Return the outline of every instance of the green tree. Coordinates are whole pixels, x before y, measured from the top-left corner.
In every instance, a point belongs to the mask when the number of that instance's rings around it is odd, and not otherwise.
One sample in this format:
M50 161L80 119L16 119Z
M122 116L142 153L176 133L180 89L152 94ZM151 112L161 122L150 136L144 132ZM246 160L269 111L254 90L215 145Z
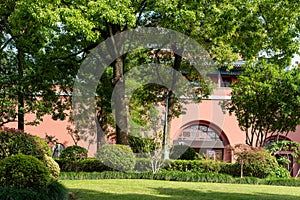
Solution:
M243 73L238 77L238 81L236 83L232 84L231 101L226 102L226 107L230 114L234 113L237 118L240 127L246 134L246 144L253 146L263 146L268 136L275 136L279 137L280 134L285 133L287 134L291 131L295 131L296 127L300 124L300 101L299 97L300 73L299 69L295 68L291 70L285 70L276 65L261 62L254 65L244 66Z
M91 50L106 39L121 32L143 26L159 26L169 28L186 34L200 43L219 64L229 63L237 58L239 53L244 59L251 61L260 56L262 50L268 54L270 62L279 62L284 64L289 62L294 52L298 51L298 40L294 40L298 33L299 24L298 20L299 8L297 1L282 1L264 0L255 2L248 0L244 1L238 0L231 1L227 0L221 1L185 1L173 0L159 1L131 0L113 1L102 0L94 1L83 0L77 1L59 1L49 2L45 0L40 2L28 1L11 1L7 0L1 3L1 47L2 53L1 62L7 64L19 63L13 72L18 71L16 80L30 80L28 74L32 74L34 78L39 78L49 85L40 87L45 88L50 85L67 85L75 76L77 67ZM116 126L117 143L127 144L128 137L126 109L124 98L124 87L119 87L117 93L116 121L123 126L124 130ZM110 88L114 87L117 82L122 79L126 70L125 54L117 58L111 65L112 73L107 73L107 78L103 78L102 81L110 82ZM3 113L5 119L16 119L10 113L20 113L19 121L21 126L23 113L32 110L28 103L41 101L32 101L24 103L20 101L28 96L24 89L30 86L21 86L22 90L11 89L19 93L10 95L19 98L18 106L19 110L9 113L6 108ZM111 110L103 108L110 104L101 102L98 115L98 119L103 127L111 120L104 117ZM179 54L184 49L177 49L172 67L179 72L184 68L183 60ZM57 104L46 104L56 108L54 113L56 118L63 118L62 112L66 109L62 101ZM113 48L109 51L110 56L121 50L117 48L119 41L114 41ZM29 62L33 66L43 66L40 70L32 69L25 73L23 69L27 68ZM6 95L4 108L16 102ZM176 108L175 99L171 93L170 104L170 109ZM100 101L110 101L110 94L101 95ZM36 89L35 91L31 90L31 94L40 94L42 89ZM15 44L11 51L7 51L9 44ZM175 89L178 84L174 76L174 82L173 86ZM112 91L103 88L98 91ZM54 110L43 109L50 113ZM10 86L18 85L10 82ZM55 96L50 97L52 103ZM11 33L7 31L13 27ZM38 113L42 115L41 108ZM205 89L203 94L208 94ZM53 89L49 92L53 95ZM15 40L15 43L9 43Z
M52 114L54 119L65 119L66 115L65 110L69 108L69 95L57 95L57 93L68 93L76 68L72 67L68 68L66 59L62 65L62 60L57 60L57 55L64 55L64 52L71 53L73 49L61 50L66 47L61 42L62 34L58 21L58 17L56 11L57 2L39 1L40 2L19 0L17 1L5 0L0 2L0 68L1 72L0 89L0 126L15 120L18 120L18 129L24 130L25 121L24 115L28 113L35 114L36 119L28 124L35 124L42 120L42 116L46 114ZM70 61L74 63L74 60Z

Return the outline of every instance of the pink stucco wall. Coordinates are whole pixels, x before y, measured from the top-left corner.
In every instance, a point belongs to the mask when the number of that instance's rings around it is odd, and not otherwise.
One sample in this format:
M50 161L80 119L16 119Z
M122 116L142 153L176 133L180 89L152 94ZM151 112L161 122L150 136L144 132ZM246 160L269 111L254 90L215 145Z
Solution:
M233 115L229 116L228 112L224 113L220 105L222 101L231 99L229 95L231 90L230 88L216 88L212 94L209 99L203 99L201 103L190 103L185 105L186 113L177 118L173 119L171 123L170 132L170 141L175 140L183 127L192 122L200 121L204 121L212 124L223 132L229 145L233 145L238 144L245 143L245 134L240 129L238 125L236 117ZM35 126L25 126L25 131L29 133L37 135L44 138L46 134L53 136L58 139L58 141L66 146L75 145L70 135L67 134L67 126L71 124L67 120L63 121L56 121L52 120L50 116L45 116L43 121L39 125ZM88 149L89 151L89 156L94 156L96 149L96 144L90 144L82 139L78 144ZM289 133L288 138L294 141L300 142L300 125L294 133ZM231 161L231 156L229 152L224 151L224 156L223 158L227 161ZM6 126L17 128L17 123L11 123ZM31 115L26 115L26 120L29 121L34 117ZM294 171L296 172L297 168Z

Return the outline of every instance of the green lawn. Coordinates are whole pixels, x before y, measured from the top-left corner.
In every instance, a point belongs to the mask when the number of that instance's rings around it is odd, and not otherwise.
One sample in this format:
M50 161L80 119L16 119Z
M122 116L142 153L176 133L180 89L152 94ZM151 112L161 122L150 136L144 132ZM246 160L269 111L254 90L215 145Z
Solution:
M247 200L251 199L262 200L300 200L300 187L258 185L234 184L210 183L188 182L159 181L157 180L143 180L121 179L106 179L104 180L65 180L61 182L72 191L79 200L132 200L173 199L194 200L198 199L209 200L218 199L227 200Z

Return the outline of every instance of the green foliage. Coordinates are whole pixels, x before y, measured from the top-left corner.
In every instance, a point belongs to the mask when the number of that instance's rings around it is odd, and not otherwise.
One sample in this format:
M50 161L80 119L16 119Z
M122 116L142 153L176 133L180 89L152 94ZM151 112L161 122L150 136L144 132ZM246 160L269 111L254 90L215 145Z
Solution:
M280 141L276 141L272 142L265 147L265 149L271 153L271 155L275 155L274 156L278 155L280 156L276 157L279 164L289 164L291 161L287 158L283 156L280 155L280 152L284 151L286 152L290 152L290 154L293 158L297 159L298 158L300 153L300 148L299 150L300 145L298 142L292 141L282 140L278 140Z
M87 158L88 151L84 148L79 146L73 145L75 146L70 146L64 149L63 150L61 153L60 158L72 160L74 161L75 160L82 160Z
M136 162L134 170L137 171L141 172L146 171L152 171L151 160L148 158L136 158Z
M69 195L66 188L61 184L56 181L50 181L46 188L20 188L22 189L11 187L0 187L0 196L2 200L34 200L32 199L39 200L67 200L69 199Z
M220 174L214 173L209 173L191 172L169 171L164 170L156 173L148 172L121 172L111 171L113 172L89 173L80 172L78 173L62 173L60 177L61 180L74 180L97 179L141 179L162 180L176 181L197 182L214 182L227 183L231 183L235 180L229 175Z
M184 172L189 171L195 171L205 173L209 172L218 173L221 169L221 163L219 162L214 161L210 160L176 160L172 161L169 161L168 165L166 168L167 170L172 171L180 171Z
M292 178L271 178L261 179L256 177L252 177L234 178L230 175L215 173L204 173L193 171L184 172L178 171L170 171L162 170L156 173L148 172L119 172L115 171L95 172L90 173L84 172L65 172L61 173L60 178L62 180L86 180L109 179L139 179L162 180L176 181L195 182L206 182L225 183L248 184L257 184L272 185L295 186L300 186L300 180Z
M57 162L55 162L55 161L52 157L45 155L43 161L47 168L49 169L50 173L50 178L55 179L53 180L57 180L59 176L60 170L60 168Z
M243 170L243 175L248 176L252 176L262 178L264 178L270 175L275 171L276 171L279 166L277 162L275 157L273 156L268 152L262 149L258 149L260 150L255 150L245 151L241 153L238 157L237 162L244 165Z
M300 181L299 179L291 178L270 178L263 180L263 184L269 185L273 185L290 186L294 186L299 187L300 185Z
M278 166L274 172L269 175L269 177L278 178L289 178L290 176L290 174L289 169L288 171L285 167L281 166Z
M234 183L241 184L260 184L262 180L263 179L260 179L256 177L244 177L242 178L235 178Z
M234 177L240 177L240 172L241 168L240 164L236 163L220 163L220 165L221 169L220 169L219 173L226 174L230 175Z
M18 129L24 130L25 121L23 116L27 113L32 113L35 117L34 121L27 122L30 124L37 124L45 114L51 114L56 119L64 119L66 115L63 111L70 106L69 95L60 96L55 93L63 90L69 87L78 65L67 60L62 65L62 60L58 59L58 55L63 56L67 52L74 52L70 49L63 51L66 46L60 40L63 36L59 34L61 30L58 24L59 18L59 13L57 10L57 2L40 1L40 2L23 0L17 1L3 0L0 4L1 27L0 30L0 53L1 79L0 90L6 92L1 92L0 99L1 104L0 113L0 126L18 118Z
M34 136L34 138L40 145L40 146L46 155L50 156L50 157L52 156L52 152L51 148L47 142L43 139L38 136Z
M159 147L159 143L154 140L155 139L148 137L150 138L144 138L140 137L130 136L129 139L129 145L134 153L138 156L141 157L147 157L151 154Z
M16 154L18 155L13 155L6 158L0 161L0 186L3 187L27 188L38 188L45 187L49 181L49 177L50 173L48 168L39 160L35 157L21 154Z
M300 70L297 68L290 70L285 70L276 65L260 62L254 65L247 65L243 66L244 71L238 78L236 83L232 84L231 101L226 102L226 108L230 114L235 114L239 123L240 128L245 131L246 137L246 144L253 146L263 146L268 135L271 134L277 135L283 132L295 131L296 127L300 124L300 101L299 96L300 74Z
M269 153L269 152L264 149L260 147L253 147L243 144L237 144L232 148L233 152L237 159L237 163L240 167L239 173L240 172L240 177L247 176L252 176L260 178L266 178L264 177L275 175L274 172L279 168L279 164L277 163L276 158ZM232 169L223 169L232 172ZM234 168L236 168L236 165L230 165Z
M112 144L110 145L105 145L101 147L98 151L96 155L97 159L98 159L105 165L116 170L123 171L131 171L135 168L136 159L134 154L130 148L124 145L116 145Z
M41 160L43 159L45 153L42 149L42 148L41 144L36 141L35 137L29 134L19 130L7 128L2 128L0 131L0 159L6 158L6 157L20 153L27 155L31 155Z
M194 149L189 146L185 145L174 145L170 150L170 159L190 160L200 159L198 158L200 157L199 155Z
M84 160L72 161L71 161L68 159L64 159L58 158L60 159L55 159L56 161L59 165L62 172L97 172L108 171L113 170L107 166L103 165L100 161L94 158L88 158Z

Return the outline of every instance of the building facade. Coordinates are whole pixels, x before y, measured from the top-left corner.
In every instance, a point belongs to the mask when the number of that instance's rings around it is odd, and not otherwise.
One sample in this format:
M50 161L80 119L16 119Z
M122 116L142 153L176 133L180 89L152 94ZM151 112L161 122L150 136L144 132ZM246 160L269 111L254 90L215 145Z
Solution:
M212 94L207 98L202 100L201 103L196 103L192 102L184 105L186 112L171 121L169 144L184 144L190 146L202 155L215 160L220 160L232 163L233 159L232 153L226 147L238 144L245 144L245 134L239 127L236 117L222 110L221 104L225 101L231 100L230 93L231 91L230 84L236 81L239 74L240 74L243 61L238 61L235 65L234 69L229 71L225 67L220 69L219 71L210 73L209 76L213 82L217 85ZM47 135L54 136L58 142L66 146L74 145L71 135L67 134L67 127L73 125L66 121L56 121L52 120L51 116L45 116L43 121L37 126L26 126L25 131L39 136L43 138ZM96 151L96 144L93 144L83 139L78 142L79 145L89 149L89 156L93 157ZM300 125L294 133L290 133L286 136L282 136L282 139L300 142ZM293 175L297 173L299 166L297 165L291 165L296 162L289 154L289 152L285 152L286 156L293 162L289 167ZM8 126L16 128L18 124L10 123ZM30 121L33 116L27 114L26 120ZM269 138L270 142L273 138Z

